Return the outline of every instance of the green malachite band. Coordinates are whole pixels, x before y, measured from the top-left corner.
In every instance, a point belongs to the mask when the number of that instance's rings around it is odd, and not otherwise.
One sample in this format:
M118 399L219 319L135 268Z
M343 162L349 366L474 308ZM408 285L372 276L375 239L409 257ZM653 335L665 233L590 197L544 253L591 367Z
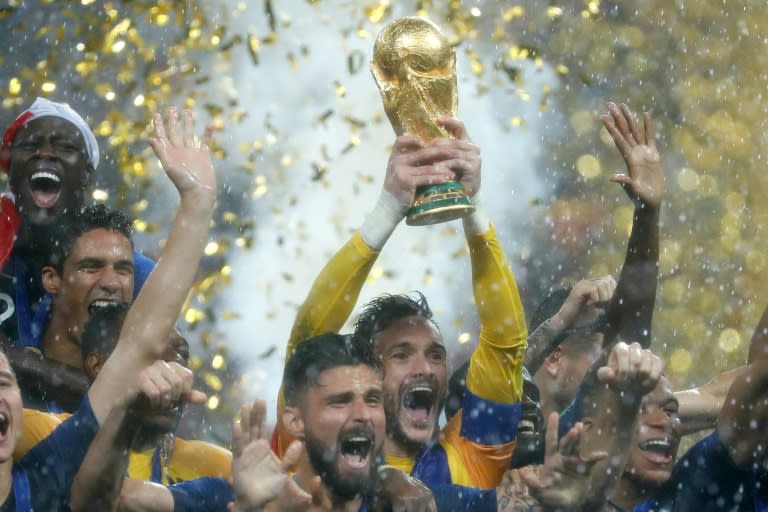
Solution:
M417 195L425 195L442 192L453 190L461 190L461 184L455 181L449 181L444 183L432 185L427 185L422 188L419 188Z
M463 197L452 198L435 201L428 201L417 207L415 206L408 211L408 216L413 216L442 207L451 206L471 206L471 203L467 197L463 195Z

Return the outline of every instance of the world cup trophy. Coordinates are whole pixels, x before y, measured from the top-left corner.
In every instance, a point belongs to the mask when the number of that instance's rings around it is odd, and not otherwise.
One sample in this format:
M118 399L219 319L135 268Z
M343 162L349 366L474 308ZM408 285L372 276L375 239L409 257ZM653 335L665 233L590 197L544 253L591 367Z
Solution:
M386 113L397 135L409 134L419 136L426 142L439 138L446 138L451 136L436 120L441 116L455 117L457 110L457 81L455 67L455 52L444 35L434 23L420 17L404 17L389 23L380 33L376 39L371 69L380 91ZM424 186L417 189L414 203L408 212L406 222L410 225L428 225L461 218L473 212L475 208L459 183L454 181Z

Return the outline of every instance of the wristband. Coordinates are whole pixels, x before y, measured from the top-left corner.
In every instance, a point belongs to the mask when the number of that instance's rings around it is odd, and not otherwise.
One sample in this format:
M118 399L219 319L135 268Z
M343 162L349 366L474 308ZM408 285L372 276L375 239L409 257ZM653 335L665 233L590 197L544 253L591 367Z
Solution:
M395 197L383 189L373 209L366 217L360 229L360 235L364 242L374 251L380 251L383 247L401 220L405 217L408 207L404 207Z

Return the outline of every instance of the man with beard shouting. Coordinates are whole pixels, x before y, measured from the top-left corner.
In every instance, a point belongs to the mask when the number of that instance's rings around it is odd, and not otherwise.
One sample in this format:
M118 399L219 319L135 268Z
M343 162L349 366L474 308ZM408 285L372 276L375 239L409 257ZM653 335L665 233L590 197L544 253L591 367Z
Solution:
M474 293L481 324L480 342L473 355L468 378L468 394L463 410L473 414L458 415L441 436L437 455L417 476L429 485L451 483L469 487L493 488L498 484L509 463L513 449L522 387L521 367L527 333L522 306L515 281L491 223L478 203L480 183L480 149L470 141L462 122L444 117L441 122L453 137L426 143L414 136L401 136L396 139L389 161L383 189L379 201L349 242L337 252L317 277L307 299L298 312L287 351L289 357L300 341L320 332L337 332L348 318L368 274L383 247L410 207L417 187L454 179L460 182L477 207L477 211L463 220L472 266ZM446 352L442 336L424 297L392 296L377 299L367 306L356 327L356 334L371 343L384 364L383 398L387 416L387 434L383 450L387 463L410 473L425 449L438 439L438 418L447 389ZM275 439L276 452L281 453L290 439L289 433L281 428ZM468 499L472 493L468 490L461 495Z

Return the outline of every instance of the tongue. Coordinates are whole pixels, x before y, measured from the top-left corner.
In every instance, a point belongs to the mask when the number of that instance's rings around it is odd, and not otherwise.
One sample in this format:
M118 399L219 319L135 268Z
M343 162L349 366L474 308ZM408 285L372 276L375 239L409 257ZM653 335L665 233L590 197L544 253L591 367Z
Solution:
M37 190L32 190L32 197L36 205L40 208L50 208L54 206L59 197L60 191L61 190L51 191Z
M423 423L427 421L429 414L429 410L424 407L418 407L414 408L407 408L407 413L409 418L416 422Z
M366 460L361 454L357 453L350 454L342 454L348 466L355 468L361 468L365 466L365 462Z
M647 459L656 464L663 465L668 464L671 460L672 457L668 455L652 451L644 451L644 455L645 455Z

